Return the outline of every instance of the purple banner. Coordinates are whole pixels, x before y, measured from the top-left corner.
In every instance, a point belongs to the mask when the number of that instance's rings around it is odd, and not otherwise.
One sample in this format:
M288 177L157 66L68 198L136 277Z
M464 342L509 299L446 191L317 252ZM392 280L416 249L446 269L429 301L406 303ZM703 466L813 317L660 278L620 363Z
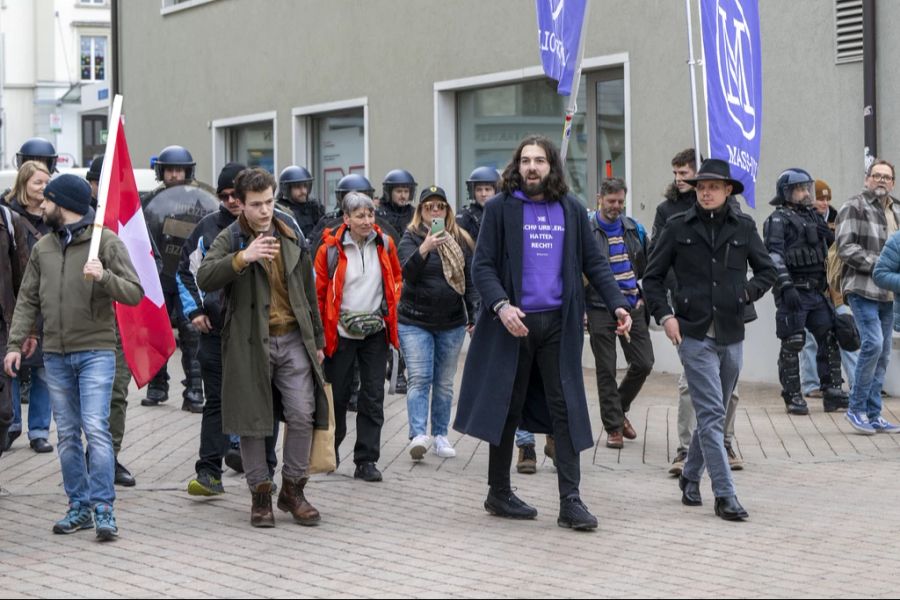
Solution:
M706 80L707 117L711 157L729 161L732 176L744 184L745 190L743 194L749 206L755 207L755 183L759 165L762 112L762 80L758 0L700 0L703 49Z
M546 75L558 81L558 95L570 96L579 53L579 46L585 13L587 0L535 0L538 26L538 39L543 69Z

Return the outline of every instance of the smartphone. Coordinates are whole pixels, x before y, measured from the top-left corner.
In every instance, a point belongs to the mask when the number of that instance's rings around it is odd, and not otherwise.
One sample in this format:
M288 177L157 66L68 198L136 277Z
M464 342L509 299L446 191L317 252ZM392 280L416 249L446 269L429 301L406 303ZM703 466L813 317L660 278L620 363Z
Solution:
M431 231L432 234L442 234L445 230L445 220L442 216L437 218L432 218L432 222Z

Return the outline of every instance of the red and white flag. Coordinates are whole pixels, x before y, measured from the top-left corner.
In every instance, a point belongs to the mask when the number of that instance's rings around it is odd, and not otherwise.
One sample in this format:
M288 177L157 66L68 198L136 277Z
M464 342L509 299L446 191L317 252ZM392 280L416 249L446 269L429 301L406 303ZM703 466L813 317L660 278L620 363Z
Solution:
M145 294L140 304L133 306L115 303L115 308L121 339L126 360L138 386L142 387L150 381L173 353L176 346L148 233L125 137L123 119L116 113L118 120L116 132L110 131L109 142L116 144L111 153L108 147L103 164L104 177L108 172L109 181L105 208L104 225L117 234L127 248Z

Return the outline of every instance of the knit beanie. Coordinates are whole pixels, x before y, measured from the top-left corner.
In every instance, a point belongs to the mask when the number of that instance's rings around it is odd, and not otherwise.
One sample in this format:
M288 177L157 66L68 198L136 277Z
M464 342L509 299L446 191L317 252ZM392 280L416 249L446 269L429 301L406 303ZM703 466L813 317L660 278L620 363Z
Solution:
M245 165L234 162L230 162L223 167L218 178L217 193L219 193L226 189L234 188L234 180L238 173L247 168Z
M72 174L62 174L51 180L44 189L44 197L61 207L82 216L88 213L91 207L91 187L84 179Z

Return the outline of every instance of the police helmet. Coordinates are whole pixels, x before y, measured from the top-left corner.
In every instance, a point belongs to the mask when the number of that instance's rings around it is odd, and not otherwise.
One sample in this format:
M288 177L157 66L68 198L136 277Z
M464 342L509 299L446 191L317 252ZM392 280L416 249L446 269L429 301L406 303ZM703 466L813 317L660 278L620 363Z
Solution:
M158 181L163 181L164 170L168 167L179 167L184 168L186 181L191 181L194 177L195 162L190 152L182 146L172 145L165 148L159 153L154 167Z
M307 184L307 189L311 191L314 179L311 173L305 167L293 165L291 165L283 169L279 177L279 184L278 197L282 199L290 199L290 187L294 184Z
M43 138L38 137L34 137L25 141L16 155L16 167L19 168L26 162L32 160L40 162L46 165L49 171L53 173L56 169L58 155L52 143Z
M387 202L391 201L391 193L394 188L403 187L409 188L411 200L415 198L417 183L411 173L403 169L395 169L388 172L385 176L382 183L383 189L383 201Z
M335 189L337 204L340 209L343 199L346 194L352 191L361 192L371 197L374 195L374 189L368 179L362 175L355 173L351 173L340 179Z
M496 191L498 187L498 174L496 170L490 167L482 166L474 169L466 181L468 196L470 200L475 200L475 186L479 184L488 185L492 185Z
M102 165L104 157L103 155L97 155L92 160L85 176L85 179L90 182L95 181L99 182L101 173Z
M797 168L790 168L782 172L779 176L776 182L776 199L782 203L789 203L791 200L791 192L795 186L805 186L810 192L810 197L814 197L814 180L808 172L803 169Z

